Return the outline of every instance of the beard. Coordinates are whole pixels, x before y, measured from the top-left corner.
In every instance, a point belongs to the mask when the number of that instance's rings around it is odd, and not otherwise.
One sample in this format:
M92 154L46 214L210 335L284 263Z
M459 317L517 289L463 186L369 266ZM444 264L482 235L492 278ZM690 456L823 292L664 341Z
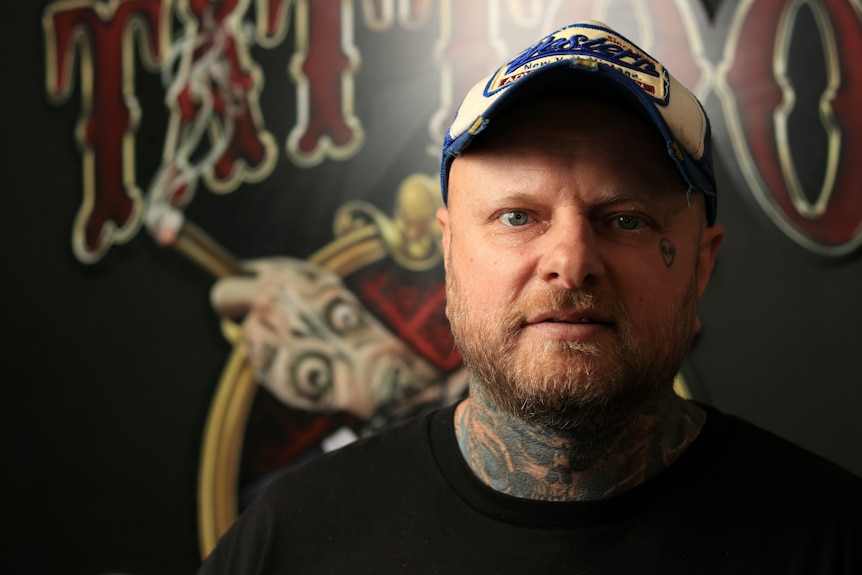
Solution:
M645 326L636 327L629 314L616 299L604 297L587 290L558 290L521 300L501 310L492 317L479 317L470 311L451 261L446 284L448 313L455 341L470 376L471 394L501 412L529 422L578 435L585 450L595 456L638 414L649 410L673 393L672 382L691 346L697 298L696 278L692 279L681 302L664 317L654 319ZM542 341L524 337L529 313L544 309L564 311L599 310L604 317L612 318L613 337L591 342L548 340Z

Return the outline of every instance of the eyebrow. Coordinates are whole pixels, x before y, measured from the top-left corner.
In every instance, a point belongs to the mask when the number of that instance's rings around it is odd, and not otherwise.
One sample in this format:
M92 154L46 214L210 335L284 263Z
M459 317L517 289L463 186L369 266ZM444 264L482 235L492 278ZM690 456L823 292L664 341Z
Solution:
M643 204L660 204L667 200L672 200L673 194L678 193L684 197L685 195L685 189L681 187L679 191L670 189L669 187L663 187L657 190L653 189L647 190L642 187L628 188L621 192L609 191L600 192L598 203L610 204L617 203L624 203L628 201Z
M647 207L653 206L657 207L665 203L665 200L670 200L674 191L666 188L659 190L648 190L644 187L634 186L627 186L619 190L613 190L606 188L597 190L596 195L590 203L595 207L619 204L632 203ZM520 204L530 204L538 201L538 197L535 192L523 191L517 188L508 188L502 187L488 193L486 197L492 202L504 205L509 204L516 206ZM684 190L680 190L679 195L685 196Z

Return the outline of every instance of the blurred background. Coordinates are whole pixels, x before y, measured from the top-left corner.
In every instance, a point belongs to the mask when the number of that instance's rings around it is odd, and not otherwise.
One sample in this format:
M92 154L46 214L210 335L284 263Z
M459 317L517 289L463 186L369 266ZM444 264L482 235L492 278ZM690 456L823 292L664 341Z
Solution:
M442 312L442 269L430 215L438 199L439 143L461 95L508 55L567 23L590 18L606 21L660 60L700 97L712 119L714 153L720 188L718 218L728 231L710 287L699 309L705 326L682 373L691 396L749 420L862 475L862 371L859 366L862 311L862 117L855 108L862 99L862 9L858 0L599 1L481 0L61 0L11 3L5 9L4 151L2 328L5 371L2 388L4 462L2 518L10 538L3 561L35 573L193 573L213 540L271 474L404 415L387 403L371 415L353 406L324 406L324 387L354 385L330 373L323 388L303 388L299 367L292 384L306 402L299 406L257 385L238 338L240 328L212 307L209 292L218 280L242 273L239 263L250 260L316 266L334 273L353 317L378 323L385 341L398 341L423 367L423 393L459 375ZM292 284L301 304L317 310L319 291ZM434 396L409 407L433 406L447 398ZM310 385L321 385L321 372L310 366Z

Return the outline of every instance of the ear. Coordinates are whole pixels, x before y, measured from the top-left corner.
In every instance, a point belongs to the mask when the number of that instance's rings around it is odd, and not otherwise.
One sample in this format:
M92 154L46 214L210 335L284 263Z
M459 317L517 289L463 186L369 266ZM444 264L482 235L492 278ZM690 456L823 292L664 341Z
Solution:
M449 225L449 212L447 207L444 206L439 208L436 213L436 217L442 233L441 239L442 241L444 269L447 276L450 272L448 268L449 264L449 254L451 239L451 231ZM448 306L448 300L446 301L444 312L447 318L449 317Z
M714 266L719 248L724 238L725 232L723 227L718 224L705 228L701 238L698 255L697 266L698 300L702 297L705 292L707 286ZM695 317L694 331L696 335L702 331L702 323L699 315Z
M705 228L702 234L700 242L697 266L698 298L702 297L705 291L715 264L717 254L720 246L723 241L725 233L724 228L719 225L714 225Z
M451 231L449 227L449 212L447 207L444 206L439 208L436 213L436 218L442 232L442 243L444 258L444 266L448 266L448 255L450 247L451 235Z

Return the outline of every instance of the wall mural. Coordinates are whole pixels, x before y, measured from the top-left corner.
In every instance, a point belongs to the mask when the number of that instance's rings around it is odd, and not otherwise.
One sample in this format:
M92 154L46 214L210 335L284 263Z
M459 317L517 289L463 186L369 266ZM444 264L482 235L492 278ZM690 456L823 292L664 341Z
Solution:
M71 251L81 266L99 266L108 258L123 257L122 246L142 235L208 271L215 279L211 304L233 349L214 391L202 437L198 491L198 533L204 556L244 506L275 473L420 410L455 400L466 386L445 320L439 231L433 214L439 204L438 147L461 93L512 50L566 23L589 18L610 21L646 50L656 55L708 105L717 144L739 185L793 247L829 259L857 254L862 238L862 161L862 116L852 109L862 98L862 6L858 0L744 0L724 3L712 22L701 3L678 0L615 2L400 0L56 0L43 8L45 90L53 107L76 106L79 119L73 138L80 156L79 180L62 193L82 195L69 231ZM795 65L802 51L813 65Z

